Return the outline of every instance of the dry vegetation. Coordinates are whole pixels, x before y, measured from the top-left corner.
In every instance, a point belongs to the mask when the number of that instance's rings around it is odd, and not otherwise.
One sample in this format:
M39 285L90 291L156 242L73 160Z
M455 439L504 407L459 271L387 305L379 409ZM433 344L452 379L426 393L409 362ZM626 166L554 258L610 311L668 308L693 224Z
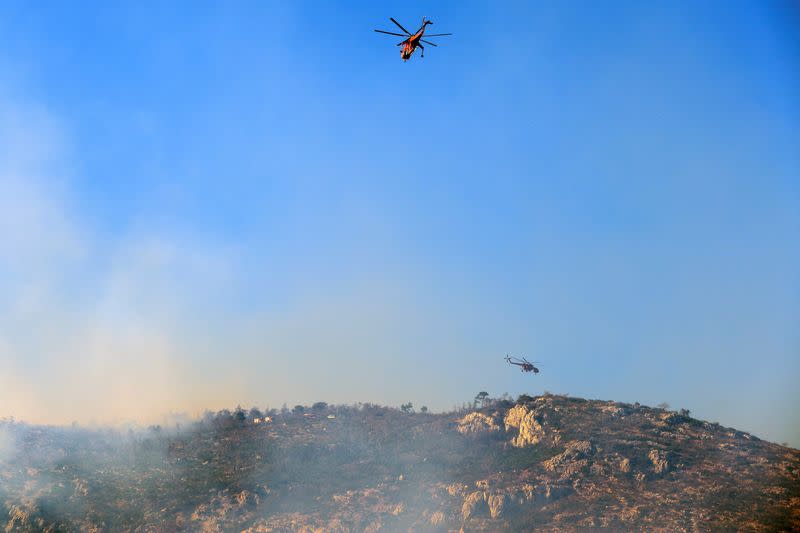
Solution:
M151 428L145 431L107 431L28 426L8 421L0 423L0 526L9 531L413 531L635 530L664 531L715 530L800 531L800 452L676 412L641 406L549 395L519 398L518 402L483 400L484 408L443 414L416 413L370 405L330 407L322 403L294 412L219 412L181 429Z

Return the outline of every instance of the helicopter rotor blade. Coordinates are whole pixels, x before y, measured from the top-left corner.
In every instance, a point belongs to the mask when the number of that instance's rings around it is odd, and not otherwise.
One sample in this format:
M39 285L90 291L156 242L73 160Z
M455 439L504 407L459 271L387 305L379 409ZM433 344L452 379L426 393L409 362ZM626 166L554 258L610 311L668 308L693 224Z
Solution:
M454 35L451 33L445 33L441 34L425 34L426 37L430 37L445 36L449 36Z
M394 19L395 18L390 17L390 20L395 24L407 35L411 35L401 24Z
M405 37L405 35L398 33L390 32L376 29L373 31L380 33L396 36L401 36Z
M429 41L422 39L420 39L420 41L427 44L432 46L437 47L438 45Z

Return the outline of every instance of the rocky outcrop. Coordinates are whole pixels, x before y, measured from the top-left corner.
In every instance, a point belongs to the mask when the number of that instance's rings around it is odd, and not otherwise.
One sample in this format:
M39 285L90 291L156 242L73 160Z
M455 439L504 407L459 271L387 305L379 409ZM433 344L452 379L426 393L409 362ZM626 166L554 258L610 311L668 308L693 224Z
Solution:
M537 508L569 496L575 491L568 482L559 482L555 483L544 483L538 486L526 484L517 487L477 490L464 495L461 505L461 516L464 521L476 518L499 520L512 516L533 512ZM479 487L485 486L478 482Z
M474 491L465 497L462 506L462 517L465 521L471 518L483 516L487 516L492 519L498 519L504 516L507 511L509 504L512 500L507 493L500 491L495 492L481 491Z
M545 430L540 422L541 418L535 410L530 408L527 405L521 404L515 406L509 410L504 420L506 431L517 431L517 435L511 439L512 444L517 447L521 447L538 444L545 436Z
M508 499L507 493L499 493L497 494L490 494L486 496L486 500L489 511L490 517L494 519L501 518L504 513Z
M500 427L497 423L494 417L485 414L480 412L471 412L458 421L457 430L459 433L466 434L479 434L489 432L495 432L500 431Z
M664 450L652 449L648 454L648 459L652 462L653 470L656 474L663 474L667 472L672 468L668 459L668 455Z
M578 440L567 443L565 450L561 453L544 462L544 468L550 471L559 473L561 478L572 478L580 474L586 473L592 465L592 457L595 452L595 448L590 441L576 441Z
M446 492L451 496L455 496L463 494L468 488L466 484L460 483L453 483L445 486Z
M198 505L189 518L193 530L201 531L217 531L224 525L244 523L250 519L249 513L261 503L259 495L246 490L231 493L227 490L223 490L212 497L208 502Z
M547 501L553 501L558 500L571 494L575 491L572 486L567 484L562 483L554 484L547 483L542 486L537 488L537 494L538 494Z
M463 502L461 515L464 520L467 520L473 517L485 514L489 510L486 502L485 493L482 491L475 491L466 496Z
M612 402L607 404L599 406L599 410L613 418L621 418L628 415L632 412L632 408L628 406L617 404Z

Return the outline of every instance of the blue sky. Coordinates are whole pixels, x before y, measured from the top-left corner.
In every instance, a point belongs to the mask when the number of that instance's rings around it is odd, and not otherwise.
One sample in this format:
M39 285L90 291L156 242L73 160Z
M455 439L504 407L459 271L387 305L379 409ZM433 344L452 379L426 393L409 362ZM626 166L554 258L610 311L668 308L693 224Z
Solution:
M0 8L0 247L0 386L0 414L44 422L139 420L171 412L236 405L365 401L449 408L487 389L491 394L551 391L587 397L687 407L698 416L800 446L797 381L800 376L800 127L798 11L790 2L620 3L369 2L236 2L31 4L5 1ZM404 65L393 37L374 34L372 28L390 29L389 15L416 29L423 14L434 21L432 31L456 33ZM527 377L503 365L506 351L543 361L543 374Z

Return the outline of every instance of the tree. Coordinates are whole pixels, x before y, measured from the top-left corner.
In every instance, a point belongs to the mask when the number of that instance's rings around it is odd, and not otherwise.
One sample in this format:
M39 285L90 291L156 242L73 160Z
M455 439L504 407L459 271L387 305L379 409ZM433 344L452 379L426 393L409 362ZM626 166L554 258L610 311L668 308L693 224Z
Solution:
M225 428L232 427L234 423L234 419L232 413L228 409L224 409L217 412L214 419L214 423L215 427L220 428Z
M327 409L328 408L328 404L324 401L320 401L315 403L312 406L312 410L317 411L323 411Z
M234 413L234 418L235 418L237 422L242 423L247 419L247 415L245 411L241 406L237 406L237 407Z
M475 397L473 403L473 407L476 408L479 406L482 408L487 406L489 402L489 393L485 391L480 391Z
M401 411L405 413L413 413L414 411L413 405L412 402L407 402L409 403L403 404L401 406Z
M292 412L296 414L302 414L305 410L304 406L298 404L293 407Z
M421 413L427 413L428 411L428 407L423 405L420 409Z
M248 415L251 421L255 419L259 419L263 417L264 416L260 410L256 407L252 407L249 412Z
M667 402L663 402L657 405L657 407L661 409L667 410L671 407L670 406Z

